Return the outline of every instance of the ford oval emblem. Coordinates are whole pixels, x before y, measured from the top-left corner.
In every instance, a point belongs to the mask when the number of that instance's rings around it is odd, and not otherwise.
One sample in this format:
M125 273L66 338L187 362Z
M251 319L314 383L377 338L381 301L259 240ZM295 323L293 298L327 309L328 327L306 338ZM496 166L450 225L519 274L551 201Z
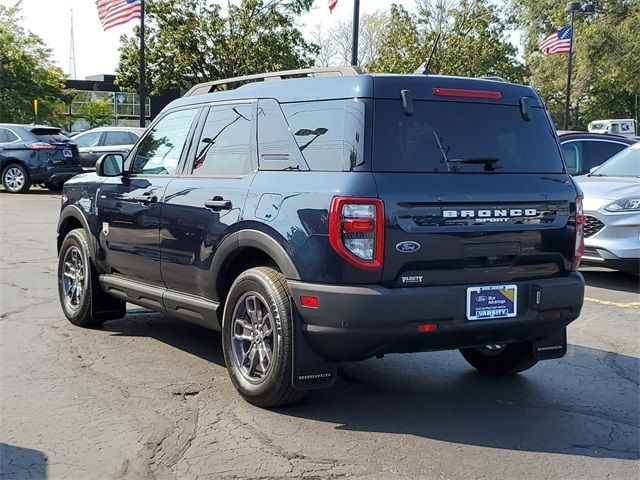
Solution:
M402 253L412 253L417 251L421 248L420 244L414 241L405 241L398 243L396 246L396 250Z

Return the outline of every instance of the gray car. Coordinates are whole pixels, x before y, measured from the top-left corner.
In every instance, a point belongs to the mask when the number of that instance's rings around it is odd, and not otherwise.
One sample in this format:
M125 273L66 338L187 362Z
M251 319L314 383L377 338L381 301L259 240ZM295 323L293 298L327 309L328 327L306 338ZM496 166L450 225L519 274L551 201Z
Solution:
M131 149L145 130L144 128L122 127L100 127L83 132L72 137L73 141L78 147L80 155L80 161L84 169L93 170L96 162L99 157L107 153L126 155Z
M585 252L582 264L597 265L628 271L637 275L640 271L640 144L636 144L621 152L587 175L575 177L584 194L584 210L587 217L587 223L585 227Z

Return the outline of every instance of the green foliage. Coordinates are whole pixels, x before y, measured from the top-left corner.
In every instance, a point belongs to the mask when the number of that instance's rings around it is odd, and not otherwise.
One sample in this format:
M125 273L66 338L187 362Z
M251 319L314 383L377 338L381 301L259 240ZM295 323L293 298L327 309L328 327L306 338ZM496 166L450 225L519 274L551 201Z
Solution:
M487 0L418 0L418 14L412 14L399 5L391 5L390 19L377 51L377 57L366 66L367 70L374 72L412 73L431 55L430 70L439 74L469 76L498 76L513 81L522 81L525 74L525 68L517 58L517 49L506 40L507 26L498 9ZM439 35L438 45L433 49Z
M89 124L91 128L95 128L111 124L114 117L114 111L113 104L107 100L99 100L82 104L78 112L78 116L86 120Z
M11 123L33 123L35 119L33 104L34 99L38 98L38 122L59 125L64 124L65 102L69 101L70 92L64 92L65 82L65 74L51 63L51 50L47 48L39 37L23 29L19 24L21 20L20 11L20 1L14 7L0 6L0 121Z
M635 97L640 91L640 2L636 0L602 0L597 2L598 12L592 17L577 15L575 22L573 77L571 101L571 117L570 128L584 129L590 121L601 118L631 118L635 113ZM510 22L524 33L525 58L530 74L528 81L538 90L545 101L557 125L563 125L567 75L567 55L543 56L537 49L538 41L553 30L567 24L570 20L564 4L544 0L511 0L513 14Z
M221 7L206 0L146 0L147 21L146 27L147 87L152 96L168 89L186 90L196 83L249 74L307 67L313 64L313 55L317 50L316 46L306 41L296 25L296 16L309 10L314 0L243 0L240 5L229 4L228 11L223 11ZM117 82L122 89L137 92L139 81L139 27L132 36L122 36L120 49L121 57L117 72Z

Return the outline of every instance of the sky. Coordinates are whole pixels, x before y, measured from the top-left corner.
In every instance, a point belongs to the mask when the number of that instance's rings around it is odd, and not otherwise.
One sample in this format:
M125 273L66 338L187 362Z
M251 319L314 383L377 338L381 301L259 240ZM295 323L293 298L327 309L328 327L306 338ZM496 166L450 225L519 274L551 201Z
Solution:
M99 21L94 0L22 0L23 27L42 38L53 51L54 62L66 72L69 73L71 9L73 10L76 66L76 78L83 79L89 75L114 73L119 60L119 37L123 34L130 34L137 21L135 20L104 32ZM299 25L305 32L311 31L315 25L320 24L324 27L329 27L351 16L353 8L353 0L339 0L332 14L328 8L328 0L315 0L314 6L311 12L303 16ZM390 8L391 0L360 0L361 13ZM415 4L414 0L393 0L411 10ZM0 0L0 5L13 6L17 0ZM226 0L216 0L216 3L226 5ZM235 4L242 0L230 0Z

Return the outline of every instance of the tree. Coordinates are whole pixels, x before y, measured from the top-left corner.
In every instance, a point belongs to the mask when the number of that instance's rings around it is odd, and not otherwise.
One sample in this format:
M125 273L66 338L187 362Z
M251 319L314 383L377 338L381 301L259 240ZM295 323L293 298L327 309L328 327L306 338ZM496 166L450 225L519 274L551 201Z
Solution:
M65 103L69 101L69 92L65 92L65 75L61 70L53 65L50 59L52 55L51 50L47 48L41 38L21 28L20 1L13 7L0 6L0 121L12 123L31 123L35 120L33 100L38 98L38 122L59 125L64 123Z
M410 73L431 56L430 70L435 73L451 75L472 76L499 76L511 81L522 81L525 73L524 65L517 59L517 48L507 40L507 25L500 9L488 0L418 0L417 5L417 13L413 14L400 6L392 5L390 14L391 18L386 28L375 57L366 67L369 71L399 73Z
M148 24L146 35L147 49L147 86L151 94L157 94L167 89L187 89L196 83L262 72L302 68L313 65L312 55L317 51L316 46L306 41L296 25L296 16L310 9L314 0L243 0L240 5L229 4L226 12L218 5L205 0L146 0ZM117 82L121 88L137 92L139 80L139 29L135 29L134 36L121 37L120 61L117 71Z
M114 108L112 103L107 100L98 100L85 103L81 106L78 112L78 116L86 120L90 127L91 128L95 128L111 124L114 117Z
M638 114L635 105L635 98L640 92L640 37L637 32L640 21L640 3L636 0L600 0L598 4L598 12L593 16L576 16L574 38L574 54L570 128L585 128L589 121L601 118L628 118ZM538 41L553 30L567 24L568 16L563 4L539 0L511 0L512 24L523 32L524 54L530 73L528 80L542 95L557 125L563 125L568 62L567 55L542 56L537 47Z

